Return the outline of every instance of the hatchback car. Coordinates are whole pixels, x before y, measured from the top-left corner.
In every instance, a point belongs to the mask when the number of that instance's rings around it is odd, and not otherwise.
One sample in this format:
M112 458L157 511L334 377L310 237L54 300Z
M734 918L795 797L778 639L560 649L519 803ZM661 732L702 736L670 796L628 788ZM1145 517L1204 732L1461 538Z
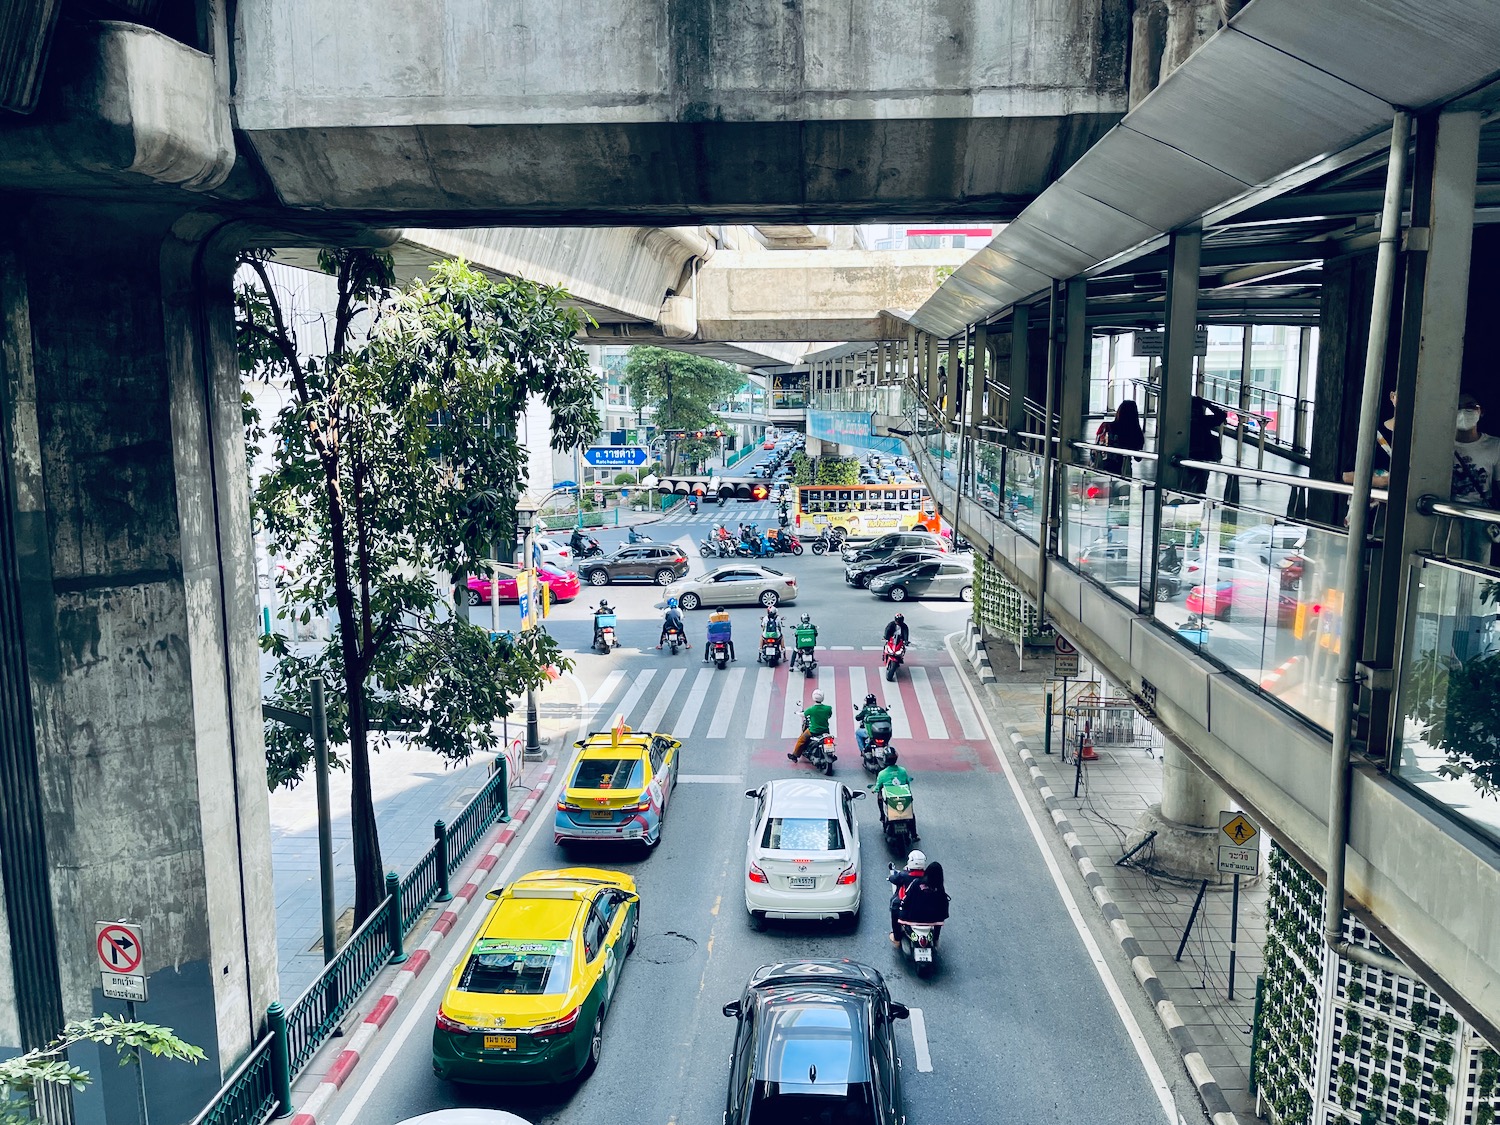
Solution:
M871 579L867 587L871 593L897 602L913 598L956 598L969 603L973 597L973 572L970 562L949 559L924 562Z
M920 563L944 559L944 554L925 548L900 551L888 557L848 564L845 568L845 580L847 584L860 588L866 587L873 578Z
M687 610L709 607L736 605L760 605L766 607L795 603L797 596L797 584L795 578L771 567L744 563L727 565L671 586L667 590L667 597L676 597L681 608Z
M859 842L852 801L864 797L864 791L852 791L840 782L823 778L778 779L745 793L755 804L746 849L745 905L753 927L762 928L767 919L841 920L856 926L861 903Z
M544 566L537 569L537 579L548 586L551 599L557 603L568 602L577 597L581 589L581 584L576 574ZM471 576L467 581L467 599L470 606L487 605L491 600L490 578L481 576ZM513 604L518 602L517 573L507 568L501 568L502 574L497 584L498 602Z
M617 736L608 731L595 733L573 744L580 750L571 775L556 805L553 842L559 845L603 840L639 843L652 850L660 842L666 807L678 779L680 741L663 734L627 731Z
M902 532L889 532L860 546L848 543L842 548L841 556L846 565L855 562L865 562L888 557L901 551L925 548L937 552L946 552L946 539L929 531L913 530Z
M603 1024L626 957L637 943L639 900L632 877L603 869L569 868L534 872L486 895L494 902L468 954L459 960L438 1010L433 1037L433 1069L439 1078L473 1084L552 1084L593 1072L602 1051Z
M687 557L674 545L638 544L622 547L602 557L588 560L580 564L580 576L592 586L603 586L622 581L646 581L665 586L686 576L689 570Z
M741 998L723 1006L724 1015L737 1020L724 1117L725 1125L810 1125L833 1122L861 1125L905 1125L900 1063L892 1021L909 1018L908 1007L892 1000L882 974L873 967L849 960L807 960L762 966L751 976Z

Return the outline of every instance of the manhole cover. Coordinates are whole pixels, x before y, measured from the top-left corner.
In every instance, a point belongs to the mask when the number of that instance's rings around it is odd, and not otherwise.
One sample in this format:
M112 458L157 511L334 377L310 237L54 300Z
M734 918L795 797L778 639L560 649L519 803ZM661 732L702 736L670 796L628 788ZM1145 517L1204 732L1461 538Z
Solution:
M644 934L639 937L638 944L633 956L653 964L674 964L689 960L695 953L698 944L695 939L674 931L668 931L662 934Z

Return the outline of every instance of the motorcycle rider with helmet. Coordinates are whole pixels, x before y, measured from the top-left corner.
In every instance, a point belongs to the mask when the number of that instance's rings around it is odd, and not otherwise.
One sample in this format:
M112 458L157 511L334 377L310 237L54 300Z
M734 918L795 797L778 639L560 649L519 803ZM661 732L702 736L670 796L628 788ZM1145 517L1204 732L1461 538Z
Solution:
M866 724L867 720L876 716L888 716L886 709L880 706L874 693L868 693L864 700L864 705L856 711L854 717L857 724L855 732L856 741L859 751L863 753L867 739Z
M944 887L944 875L942 865L936 860L927 865L921 877L909 884L897 907L897 931L894 936L899 940L899 922L934 926L932 942L935 947L938 943L942 928L940 924L948 920L950 899Z
M897 612L891 622L887 624L884 634L884 639L888 642L897 636L903 646L909 642L909 630L906 624L902 613Z
M684 620L678 605L678 601L675 597L668 599L658 644L656 648L661 649L666 640L669 630L675 628L685 644L687 643Z
M731 634L730 616L724 606L718 606L709 615L707 627L707 636L704 653L704 661L709 662L712 645L717 640L721 640L727 645L731 661L736 660L734 645Z
M761 636L763 640L772 638L776 640L778 649L782 649L782 621L774 605L767 607L766 612L761 621Z
M605 598L601 596L598 606L594 608L594 646L598 646L602 638L602 630L599 624L599 617L604 616L611 616L615 614L615 610L611 607Z
M894 747L887 751L885 767L877 776L871 788L875 795L883 827L885 820L885 808L883 790L886 786L892 784L910 788L910 776L907 770L898 763L898 755ZM920 840L914 814L910 821L913 843Z
M803 613L794 631L795 643L791 666L796 667L807 661L813 661L818 632L816 626L812 624L809 613Z
M569 541L569 545L575 559L581 559L587 545L586 539L580 527L575 527L572 532Z
M804 726L792 750L787 756L789 760L796 761L806 751L813 738L821 738L827 734L831 726L832 709L824 702L825 696L823 690L819 689L813 692L811 704L805 708L803 714Z
M900 911L903 899L913 885L919 882L924 875L927 867L927 859L922 851L914 849L909 853L905 866L899 869L890 864L888 881L894 886L890 902L891 926L891 943L899 946L901 938L900 924Z

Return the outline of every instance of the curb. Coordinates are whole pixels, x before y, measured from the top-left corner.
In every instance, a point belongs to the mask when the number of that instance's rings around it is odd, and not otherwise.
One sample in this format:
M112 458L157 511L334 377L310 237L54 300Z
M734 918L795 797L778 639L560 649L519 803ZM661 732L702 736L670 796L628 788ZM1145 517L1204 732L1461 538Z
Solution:
M1181 1058L1214 1125L1240 1125L1193 1037L1171 999L1080 841L1036 761L1024 737L1012 725L1004 724L1004 729L1042 799L1058 833L1067 847L1091 893L1170 1039L1179 1051Z
M965 653L979 678L981 684L996 684L998 680L985 647L981 631L971 619L967 624L962 644Z
M454 893L452 901L434 922L428 934L417 949L411 951L387 991L378 998L350 1037L348 1044L337 1056L313 1092L291 1119L291 1125L316 1125L319 1116L346 1083L376 1035L388 1022L399 1006L402 997L430 962L433 950L451 932L461 915L480 892L479 881L492 870L549 787L558 765L555 757L543 771L529 795L508 823L501 828L494 843L477 861L468 881Z

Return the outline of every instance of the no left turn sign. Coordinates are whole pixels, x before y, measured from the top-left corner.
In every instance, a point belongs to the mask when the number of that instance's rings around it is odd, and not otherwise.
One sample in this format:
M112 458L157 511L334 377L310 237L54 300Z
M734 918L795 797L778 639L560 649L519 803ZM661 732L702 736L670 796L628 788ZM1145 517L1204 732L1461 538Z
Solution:
M143 947L141 939L141 927L136 924L121 922L98 922L96 934L96 950L101 970L106 973L123 974L133 974L139 967L143 959Z

